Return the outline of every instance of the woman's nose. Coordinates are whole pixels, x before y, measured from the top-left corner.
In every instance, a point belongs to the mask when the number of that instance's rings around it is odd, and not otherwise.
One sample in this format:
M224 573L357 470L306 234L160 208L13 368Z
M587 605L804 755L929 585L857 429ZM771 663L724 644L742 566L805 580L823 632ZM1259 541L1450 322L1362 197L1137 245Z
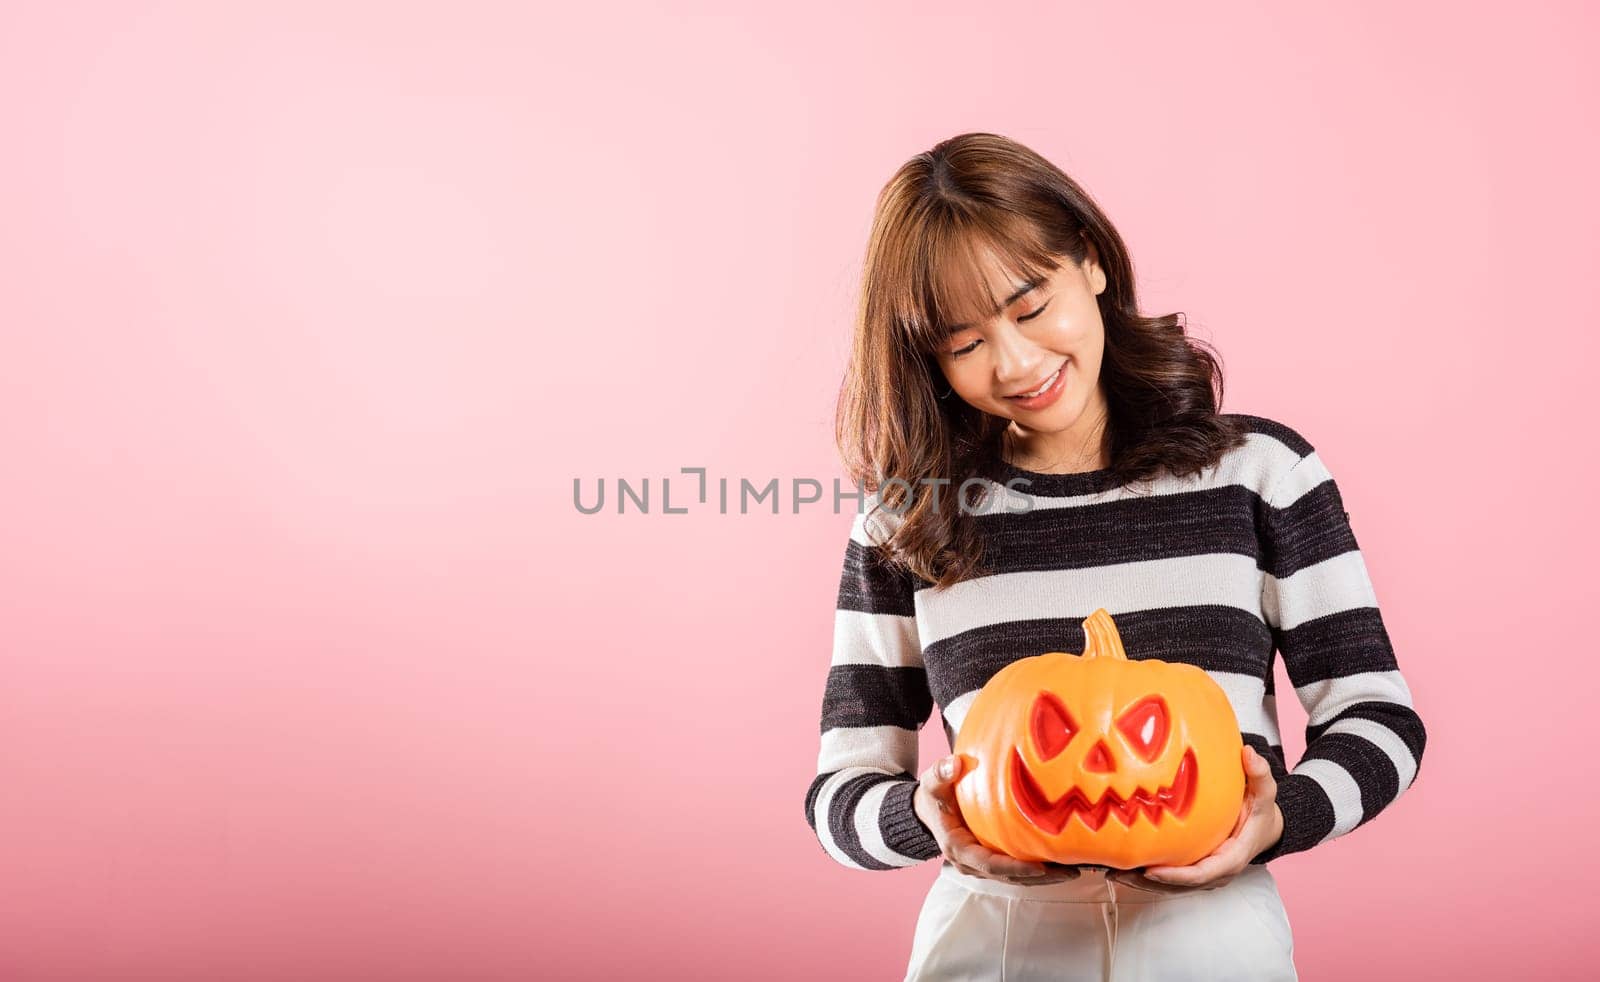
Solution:
M1006 386L1035 380L1043 362L1043 352L1013 328L1005 326L995 332L992 342L995 355L994 369L996 380Z

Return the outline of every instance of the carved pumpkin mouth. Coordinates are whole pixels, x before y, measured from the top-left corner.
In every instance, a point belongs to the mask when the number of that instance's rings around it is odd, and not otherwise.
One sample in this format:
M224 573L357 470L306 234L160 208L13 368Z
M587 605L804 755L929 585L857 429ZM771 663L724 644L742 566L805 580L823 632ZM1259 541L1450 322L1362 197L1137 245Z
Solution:
M1140 788L1126 801L1109 787L1097 802L1089 802L1081 790L1075 787L1053 802L1039 786L1017 749L1013 748L1011 759L1011 781L1019 808L1030 822L1051 835L1059 834L1074 813L1092 830L1098 831L1110 816L1116 816L1124 827L1130 827L1141 813L1153 824L1159 825L1162 813L1170 812L1180 819L1186 815L1193 800L1197 774L1197 765L1193 749L1186 750L1171 785L1160 786L1153 792Z

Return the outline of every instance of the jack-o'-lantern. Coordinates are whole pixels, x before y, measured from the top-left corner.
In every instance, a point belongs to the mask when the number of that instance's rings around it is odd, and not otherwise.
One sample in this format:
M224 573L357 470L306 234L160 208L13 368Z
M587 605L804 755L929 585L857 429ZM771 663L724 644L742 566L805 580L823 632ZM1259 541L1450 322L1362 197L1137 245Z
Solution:
M964 719L953 750L965 757L966 767L955 788L963 819L981 844L1019 859L1131 869L1148 865L1188 865L1208 855L1229 836L1241 812L1246 782L1239 725L1224 691L1199 666L1148 659L1129 660L1110 614L1101 608L1084 621L1085 649L1081 655L1053 652L1016 660L995 674L978 693Z

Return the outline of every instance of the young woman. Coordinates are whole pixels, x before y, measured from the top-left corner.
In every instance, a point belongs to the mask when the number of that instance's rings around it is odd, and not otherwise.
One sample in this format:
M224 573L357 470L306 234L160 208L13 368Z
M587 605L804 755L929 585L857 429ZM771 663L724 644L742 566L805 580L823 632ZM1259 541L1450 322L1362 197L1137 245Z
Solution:
M834 650L824 692L817 774L806 795L806 815L827 855L851 869L886 870L943 858L915 928L906 979L1295 979L1289 922L1267 862L1349 833L1396 799L1416 778L1426 736L1394 654L1338 488L1316 449L1291 427L1264 417L1220 412L1223 386L1218 359L1185 333L1182 315L1140 315L1129 256L1117 231L1078 185L1039 155L999 135L976 133L952 138L905 164L881 193L870 237L851 361L840 399L837 435L850 475L871 493L851 527L836 607ZM984 849L964 825L953 791L964 762L951 756L918 773L918 732L937 704L952 747L976 691L1007 662L1044 652L1084 650L1083 620L1101 606L1113 615L1129 656L1188 662L1205 669L1227 694L1242 729L1247 796L1231 838L1195 865L1120 871L1024 862ZM1291 772L1284 762L1272 680L1278 653L1309 717L1306 753Z

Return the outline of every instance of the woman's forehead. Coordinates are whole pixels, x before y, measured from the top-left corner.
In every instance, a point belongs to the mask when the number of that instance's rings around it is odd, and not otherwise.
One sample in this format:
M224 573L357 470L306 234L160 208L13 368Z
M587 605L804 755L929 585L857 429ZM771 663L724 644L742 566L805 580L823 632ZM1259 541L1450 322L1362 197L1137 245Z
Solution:
M924 300L926 315L945 333L963 330L1000 314L1043 282L1058 265L1058 261L1022 243L1009 246L975 241L965 248L946 252L929 272L930 287Z

